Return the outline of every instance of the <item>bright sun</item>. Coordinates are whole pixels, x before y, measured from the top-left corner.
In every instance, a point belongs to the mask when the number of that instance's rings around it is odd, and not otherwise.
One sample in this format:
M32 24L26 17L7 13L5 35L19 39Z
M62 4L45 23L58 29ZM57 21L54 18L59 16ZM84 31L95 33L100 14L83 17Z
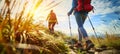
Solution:
M10 0L10 4L11 14L11 18L20 18L18 17L22 14L23 19L24 18L28 17L29 18L31 16L33 16L34 21L38 21L38 22L42 20L46 21L45 20L46 18L49 13L49 12L53 7L57 6L60 2L59 1L61 0ZM6 7L5 2L5 0L2 0L0 4L0 9L4 9Z

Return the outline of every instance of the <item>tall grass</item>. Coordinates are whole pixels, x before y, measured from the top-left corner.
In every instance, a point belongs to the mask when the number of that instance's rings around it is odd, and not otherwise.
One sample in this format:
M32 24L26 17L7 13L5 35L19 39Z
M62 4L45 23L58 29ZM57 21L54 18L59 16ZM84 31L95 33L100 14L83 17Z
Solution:
M18 3L19 5L21 4L17 1L13 0L8 1L10 0L5 0L3 7L5 7L1 10L0 15L0 54L23 54L21 53L26 54L64 54L69 52L67 45L64 44L65 42L63 38L64 35L63 35L58 32L55 33L57 34L50 34L47 28L46 28L41 24L33 24L33 18L34 14L33 14L29 12L30 13L25 13L25 10L27 6L26 6L28 2L25 2L23 6L19 8L22 8L20 12L15 14L15 18L11 18L11 10L12 12L15 8L15 5L11 6L9 5ZM37 0L39 1L34 4L36 5L33 5L33 9L29 10L32 11L36 10L41 3L42 3L42 0ZM26 16L23 15L26 14ZM12 2L14 3L11 3Z
M96 38L95 37L91 37L91 40L95 43L96 47L101 47L106 46L108 48L112 49L116 49L120 50L120 36L118 36L114 34L110 34L106 33L104 37L99 37L98 39L100 40L100 44L98 44L98 42Z

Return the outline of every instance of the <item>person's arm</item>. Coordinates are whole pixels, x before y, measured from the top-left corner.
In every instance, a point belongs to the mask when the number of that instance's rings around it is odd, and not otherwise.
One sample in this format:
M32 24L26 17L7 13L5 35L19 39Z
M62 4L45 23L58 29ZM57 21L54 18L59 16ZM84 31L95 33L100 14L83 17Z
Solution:
M50 14L49 14L46 19L46 21L50 18Z
M56 22L58 25L58 20L56 18Z
M69 12L68 11L68 16L71 15L74 9L73 6Z
M72 7L68 13L68 16L71 15L75 8L76 8L77 4L77 0L73 0L72 3Z
M56 22L58 25L58 21L56 17Z
M54 12L55 16L57 25L58 23L58 21L55 13Z

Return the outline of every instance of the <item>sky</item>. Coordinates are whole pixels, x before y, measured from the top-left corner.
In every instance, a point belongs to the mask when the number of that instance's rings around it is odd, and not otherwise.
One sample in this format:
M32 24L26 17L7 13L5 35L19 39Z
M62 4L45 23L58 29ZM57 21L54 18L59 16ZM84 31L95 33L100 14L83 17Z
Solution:
M98 33L96 34L102 34L107 33L105 32L112 34L110 33L116 34L120 34L120 22L119 24L120 20L120 0L92 0L92 3L90 3L94 6L95 10L94 8L94 13L92 12L89 13L89 16L91 20L96 32ZM47 25L46 18L49 13L51 9L53 9L57 16L58 22L60 24L55 25L55 30L60 31L67 34L70 34L69 23L67 14L69 11L72 5L72 0L44 0L41 2L43 3L39 5L37 9L35 9L33 14L35 15L34 18L34 23L37 23L42 22L47 28ZM25 11L27 14L29 10L34 8L31 6L33 5L34 7L34 4L38 1L40 0L16 0L18 3L16 3L16 6L14 8L13 13L12 11L13 17L15 15L17 11L18 11L18 14L22 8L19 9L19 12L18 10L19 7L23 6L23 5L26 1L28 2L27 7L25 10ZM70 18L72 33L73 34L77 35L78 34L77 31L78 33L77 29L78 29L74 15L71 15ZM93 30L89 21L88 18L87 18L84 24L84 27L89 35L92 34L94 34ZM3 0L0 0L1 4L0 2L0 8L1 8L3 4ZM20 6L17 4L21 1Z
M115 34L120 34L120 22L119 24L120 20L120 0L92 0L92 5L93 5L95 9L94 8L94 13L92 12L89 13L89 16L91 20L96 32L98 33L96 34L105 34L106 32L112 34L112 33ZM56 13L58 18L59 24L55 26L55 30L59 30L60 31L68 34L70 33L69 30L70 32L69 27L68 18L67 14L71 7L72 0L65 0L57 6L53 8L55 12ZM71 22L72 32L73 34L77 34L78 31L76 30L78 29L75 19L74 15L71 15L70 18ZM86 19L84 26L88 34L94 34L93 30L90 23L88 19ZM55 1L57 0L53 0L51 1Z

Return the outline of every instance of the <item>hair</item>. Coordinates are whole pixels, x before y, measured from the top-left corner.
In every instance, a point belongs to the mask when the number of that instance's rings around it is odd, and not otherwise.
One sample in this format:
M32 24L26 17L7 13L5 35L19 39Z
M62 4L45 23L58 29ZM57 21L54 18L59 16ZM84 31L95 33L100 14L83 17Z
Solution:
M53 12L53 10L50 11Z

